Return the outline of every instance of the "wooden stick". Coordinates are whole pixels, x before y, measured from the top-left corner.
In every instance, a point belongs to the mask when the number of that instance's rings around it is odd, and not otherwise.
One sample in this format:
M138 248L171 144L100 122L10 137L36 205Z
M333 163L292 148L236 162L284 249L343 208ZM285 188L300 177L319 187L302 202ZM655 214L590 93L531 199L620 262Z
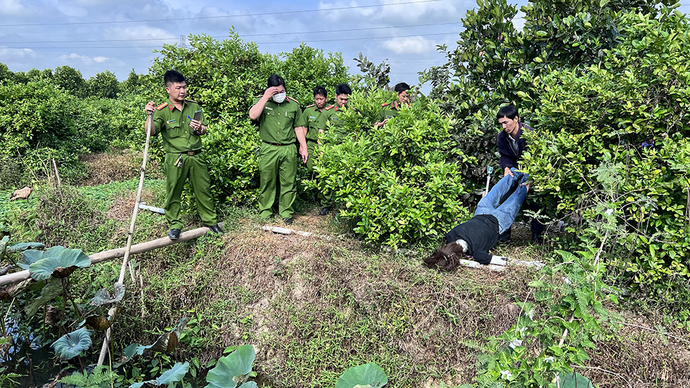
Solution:
M134 231L139 208L139 203L141 199L141 194L143 190L143 185L145 177L145 173L148 156L148 152L151 135L151 127L153 119L153 112L147 112L147 122L145 148L144 148L142 164L140 170L140 178L128 233L127 244L125 250L118 281L120 283L124 283L124 278L126 270L128 266ZM102 365L105 359L106 354L108 350L112 325L107 330L97 364ZM130 264L129 266L132 283L136 283L134 276L134 270ZM118 309L116 305L109 310L109 315L114 315Z
M52 163L54 168L57 182L58 193L59 193L60 198L62 198L61 186L61 182L56 164L55 159L52 159Z
M178 243L189 241L200 237L207 233L210 229L207 227L201 227L199 228L183 232L178 240L170 240L168 236L154 240L132 245L130 254L141 253L168 246ZM126 248L119 248L111 250L105 251L93 254L89 256L92 265L105 261L123 257ZM8 274L0 277L0 286L3 286L16 283L30 278L29 270L25 270ZM221 228L224 226L224 223L218 223Z

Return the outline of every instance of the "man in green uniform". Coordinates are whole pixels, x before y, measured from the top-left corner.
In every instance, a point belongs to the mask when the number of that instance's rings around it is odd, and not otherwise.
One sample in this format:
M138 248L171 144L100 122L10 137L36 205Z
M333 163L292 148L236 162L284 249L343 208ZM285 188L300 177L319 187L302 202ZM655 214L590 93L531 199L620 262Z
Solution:
M349 101L349 95L352 93L350 88L347 84L343 83L336 86L336 104L326 107L323 113L325 120L331 128L337 132L335 133L343 133L344 131L341 126L339 120L340 119L339 115L346 109Z
M169 101L156 107L154 102L149 102L146 106L145 110L148 114L153 112L153 121L151 125L151 136L161 132L165 153L166 190L165 215L170 228L169 237L172 241L178 239L183 225L180 215L180 199L185 181L189 179L195 195L197 208L203 224L216 234L224 234L217 224L214 200L210 188L210 180L206 160L202 151L202 142L200 136L207 132L207 122L197 102L185 99L187 92L186 82L182 74L174 70L168 70L164 76L165 89L169 97Z
M402 82L395 85L394 90L398 94L398 99L390 103L382 104L382 108L377 118L377 122L375 124L376 127L380 127L384 125L387 121L389 119L397 116L399 110L402 105L409 105L409 96L407 92L411 88L407 83Z
M279 206L279 214L287 225L292 225L294 211L292 206L296 197L297 151L295 145L295 138L299 141L299 152L303 163L307 163L309 155L305 137L307 122L297 101L286 96L286 92L284 79L273 73L268 79L267 88L264 93L249 110L249 115L252 120L259 120L260 127L259 131L262 142L259 158L260 184L259 205L260 216L264 219L268 219L272 214L272 206L275 200L277 177L280 181Z
M310 174L313 173L313 167L316 154L317 156L318 137L319 133L323 133L325 129L326 117L323 112L326 107L327 99L327 92L325 88L321 86L317 86L314 90L314 100L315 104L310 105L306 107L303 113L307 122L307 132L305 137L307 145L308 153L311 157L307 161L306 166Z

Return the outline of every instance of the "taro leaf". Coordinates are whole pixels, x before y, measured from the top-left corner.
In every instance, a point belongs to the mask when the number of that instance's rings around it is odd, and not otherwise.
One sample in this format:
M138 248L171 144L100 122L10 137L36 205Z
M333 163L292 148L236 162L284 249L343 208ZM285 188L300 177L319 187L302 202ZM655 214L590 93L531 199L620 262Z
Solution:
M63 290L62 281L58 279L51 279L43 288L39 297L35 299L25 306L24 310L26 314L30 317L36 314L36 313L41 306L51 301L61 294Z
M92 345L91 335L92 331L82 327L82 328L67 334L61 337L51 345L57 354L63 359L68 360L77 356L84 350L88 349Z
M254 348L250 345L242 345L227 356L220 358L213 369L208 372L206 379L209 384L205 388L235 388L238 384L242 386L247 380L252 368L252 364L255 358L255 353Z
M124 297L125 291L125 287L123 283L115 283L114 288L114 292L112 295L106 287L98 291L90 302L91 305L96 306L101 306L106 304L119 302Z
M167 385L181 381L189 370L189 362L183 363L185 364L177 363L169 370L165 372L160 376L154 380L145 381L145 382L131 384L129 388L140 388L145 384L149 384L155 386Z
M86 318L85 320L86 324L99 331L103 331L109 328L112 322L108 318L107 316L100 316L94 315Z
M177 363L169 370L161 374L156 380L157 385L169 384L173 383L178 382L183 379L185 375L189 369L189 362L183 363L185 364Z
M258 388L258 387L257 383L253 381L249 381L241 385L240 388Z
M576 372L565 374L561 372L559 375L561 383L561 388L596 388L590 380Z
M36 250L27 250L22 253L22 261L18 261L17 264L21 269L28 270L30 265L39 260L43 257L44 252Z
M152 345L147 346L139 345L135 343L133 343L126 347L123 351L125 356L127 360L131 359L134 355L142 355L144 351L152 347Z
M58 246L50 249L44 252L42 259L30 265L29 268L32 278L36 280L43 280L48 279L52 274L59 278L63 278L69 276L78 267L84 268L90 266L91 261L88 256L79 249L69 249Z
M27 250L28 249L41 249L45 248L45 245L41 243L37 242L30 242L28 243L20 243L7 248L7 252L9 253L13 253Z
M384 371L377 365L373 363L369 363L347 369L336 382L335 388L351 388L359 386L366 387L377 388L382 387L387 384L387 377Z
M178 325L172 330L160 336L150 348L155 351L169 353L173 351L177 345L181 336L183 330L190 318L185 317L180 320Z

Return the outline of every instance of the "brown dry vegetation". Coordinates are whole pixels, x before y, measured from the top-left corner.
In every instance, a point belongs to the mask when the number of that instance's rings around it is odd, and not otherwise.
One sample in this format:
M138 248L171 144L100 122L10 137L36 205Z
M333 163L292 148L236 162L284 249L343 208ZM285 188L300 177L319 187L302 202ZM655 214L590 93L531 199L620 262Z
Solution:
M181 349L181 360L197 355L203 360L219 357L226 346L251 343L257 351L256 367L263 379L278 387L329 387L347 367L375 361L388 373L391 387L437 387L441 382L451 385L471 382L478 369L477 356L484 352L487 339L511 328L521 311L514 303L528 297L531 272L514 267L503 273L464 268L451 274L438 272L422 266L420 257L409 257L372 251L352 239L287 236L264 232L250 220L243 220L237 230L221 238L205 238L202 243L177 246L144 260L146 291L143 322L158 321L169 325L193 309L203 317L204 336L208 341L203 354ZM676 387L690 384L690 360L684 343L645 329L628 326L624 331L600 340L586 371L580 371L602 387ZM323 218L306 216L296 218L296 228L301 225L315 231L328 229ZM629 313L625 318L630 322L650 319ZM129 308L138 315L142 307L134 302ZM686 333L679 331L675 335L688 338Z
M176 324L183 315L200 320L186 329L187 336L173 358L185 362L196 356L205 361L218 358L228 345L254 344L257 354L255 367L266 387L330 387L346 368L374 361L388 373L390 387L434 387L470 383L478 370L478 356L487 351L488 338L510 329L521 312L516 302L532 299L528 285L535 273L515 266L500 274L483 269L462 268L452 273L441 273L422 266L421 256L396 254L362 244L348 233L334 216L318 217L312 211L297 217L292 228L331 238L278 235L262 231L256 216L242 210L243 216L226 218L228 233L222 237L206 236L196 241L178 244L134 257L140 264L144 291L126 281L129 292L114 328L115 352L132 343L151 344L164 327ZM645 310L644 314L620 311L629 325L601 336L583 373L601 388L626 387L690 387L689 333L667 326L668 334L657 331L663 321L663 312ZM111 226L95 236L116 238L122 244L133 205L134 192L118 194L106 215L81 206L68 191L66 202L53 204L38 221L56 242L65 236L81 233L107 219ZM494 253L524 260L541 258L546 247L528 244L529 231L516 227L510 244L499 246ZM142 216L143 230L138 230L136 240L163 236L168 231L163 218ZM161 193L144 191L146 200L160 197ZM272 224L285 227L278 218Z
M79 159L87 165L87 177L80 183L87 186L94 186L107 183L126 180L139 177L142 160L142 153L130 150L111 150L110 152L94 154L86 154ZM147 176L157 180L162 177L159 164L154 160L149 159L147 163Z

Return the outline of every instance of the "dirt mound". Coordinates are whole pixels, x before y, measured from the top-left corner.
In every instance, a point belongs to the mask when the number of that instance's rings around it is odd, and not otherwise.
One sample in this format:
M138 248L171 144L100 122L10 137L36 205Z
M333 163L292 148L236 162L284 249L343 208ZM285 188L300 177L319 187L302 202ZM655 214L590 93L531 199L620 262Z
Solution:
M129 150L112 150L105 153L89 154L83 156L79 159L87 165L87 176L80 184L88 186L94 186L116 181L122 181L134 178L139 177L142 160L142 153ZM162 177L158 163L150 159L147 163L147 175L156 178Z

